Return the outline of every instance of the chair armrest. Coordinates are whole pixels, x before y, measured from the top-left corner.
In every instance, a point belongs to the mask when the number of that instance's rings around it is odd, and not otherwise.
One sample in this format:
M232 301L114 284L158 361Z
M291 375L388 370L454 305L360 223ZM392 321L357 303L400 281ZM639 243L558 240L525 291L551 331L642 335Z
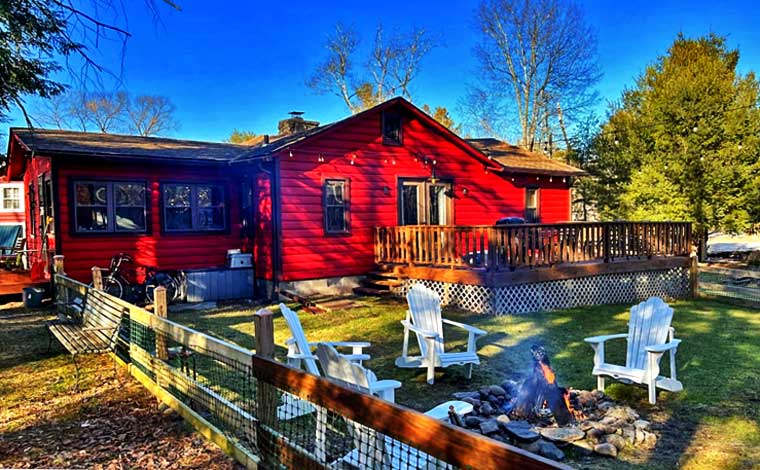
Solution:
M487 334L487 332L483 330L477 328L466 324L445 319L442 319L442 322L450 325L462 328L478 336L481 336Z
M312 359L317 360L317 357L312 354L295 353L291 354L290 353L285 356L289 359Z
M672 341L664 344L651 346L646 346L645 349L647 352L654 353L661 353L677 348L682 340L677 339L673 339Z
M357 361L363 361L370 360L370 355L366 354L339 354L341 357L346 359L352 362Z
M416 333L421 335L426 338L435 338L439 336L438 333L430 331L424 330L413 325L405 320L400 322L404 327Z
M319 343L323 343L328 344L334 347L354 347L367 348L371 346L371 343L367 342L353 342L349 341L345 342L333 342L322 341L318 342L310 342L309 345L311 347L316 347Z
M618 339L623 339L628 337L628 333L620 333L622 334L603 335L585 338L584 341L588 343L594 344L603 343L609 340Z
M384 379L386 380L380 380L373 382L370 386L370 391L374 393L375 392L387 390L400 388L402 385L402 383L396 380Z
M119 328L117 327L89 327L87 328L82 328L82 331L109 331L114 330Z

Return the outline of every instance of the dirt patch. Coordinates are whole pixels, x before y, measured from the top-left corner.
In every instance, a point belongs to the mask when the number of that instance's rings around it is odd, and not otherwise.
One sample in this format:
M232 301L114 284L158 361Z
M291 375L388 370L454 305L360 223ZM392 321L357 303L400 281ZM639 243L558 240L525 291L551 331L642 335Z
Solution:
M0 399L3 405L0 411L0 468L81 468L110 469L133 468L158 469L230 469L242 468L215 446L193 431L179 416L157 403L156 399L137 382L116 367L107 356L89 356L80 359L82 376L77 390L74 375L74 367L69 357L54 343L52 352L47 354L47 336L42 322L51 315L49 311L28 313L15 308L0 308L0 345Z

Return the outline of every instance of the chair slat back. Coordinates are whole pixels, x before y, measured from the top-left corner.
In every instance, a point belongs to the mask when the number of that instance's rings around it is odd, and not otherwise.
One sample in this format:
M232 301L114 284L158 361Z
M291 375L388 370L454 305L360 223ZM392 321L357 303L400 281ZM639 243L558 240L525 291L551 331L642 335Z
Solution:
M318 359L325 376L338 380L355 388L364 393L369 393L371 380L370 377L371 372L362 366L358 364L351 363L348 359L340 355L334 347L325 343L318 343L316 351L316 355Z
M645 348L649 346L660 345L666 342L673 315L673 309L659 297L653 297L633 307L630 314L627 348L626 368L645 369L647 362L647 354Z
M391 469L390 461L385 448L385 440L383 435L370 428L350 420L345 419L349 434L352 438L355 450L344 457L350 465L360 468L386 468ZM325 343L318 343L316 351L316 355L324 372L325 376L338 380L342 384L363 393L370 394L370 384L376 380L374 373L358 364L352 363L346 358L341 356L334 347Z
M286 321L291 332L292 338L294 339L297 353L307 355L311 354L311 350L298 316L294 311L288 308L285 304L281 303L279 306L282 314ZM321 375L316 365L314 360L304 360L305 365L308 372L314 375Z
M441 316L441 303L440 296L433 290L421 284L416 284L407 292L407 298L411 319L413 325L425 330L437 333L438 337L435 343L436 353L441 355L444 351L444 338L442 321ZM424 357L427 353L427 343L417 334L417 338L420 350Z

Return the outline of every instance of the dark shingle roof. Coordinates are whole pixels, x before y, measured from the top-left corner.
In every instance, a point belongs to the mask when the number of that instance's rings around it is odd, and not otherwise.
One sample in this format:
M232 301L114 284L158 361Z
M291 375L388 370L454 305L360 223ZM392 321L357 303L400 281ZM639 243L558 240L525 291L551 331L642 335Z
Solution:
M536 153L529 151L494 138L479 138L477 139L466 139L468 143L504 167L506 171L561 176L577 176L586 175L585 171L572 166Z
M28 148L38 153L90 155L117 158L142 158L195 161L226 162L245 154L251 150L251 146L223 143L204 142L154 137L81 132L60 130L19 128L12 128L11 132L17 135Z

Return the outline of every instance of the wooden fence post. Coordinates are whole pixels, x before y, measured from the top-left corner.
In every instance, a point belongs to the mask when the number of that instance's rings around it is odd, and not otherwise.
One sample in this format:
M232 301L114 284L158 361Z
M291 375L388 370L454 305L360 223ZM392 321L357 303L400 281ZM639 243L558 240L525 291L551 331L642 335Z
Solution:
M691 298L697 298L699 294L699 290L698 287L699 283L698 262L697 256L694 254L690 254L690 267L689 271L690 281L690 290Z
M53 269L55 274L65 275L64 266L64 255L54 255L53 258Z
M103 290L103 286L102 273L99 267L95 266L91 268L92 274L92 284L95 289L99 290Z
M168 306L166 288L162 286L158 286L154 288L154 313L157 317L164 318L168 318ZM162 333L156 330L156 357L161 360L166 361L169 356L166 336Z
M260 425L275 429L277 421L277 408L279 404L279 399L276 387L271 384L258 380L257 385L257 415ZM274 355L274 348L273 313L266 309L260 309L254 315L254 322L256 349L256 355L272 359ZM259 449L272 451L272 434L261 428L256 432ZM266 461L264 455L262 460Z

